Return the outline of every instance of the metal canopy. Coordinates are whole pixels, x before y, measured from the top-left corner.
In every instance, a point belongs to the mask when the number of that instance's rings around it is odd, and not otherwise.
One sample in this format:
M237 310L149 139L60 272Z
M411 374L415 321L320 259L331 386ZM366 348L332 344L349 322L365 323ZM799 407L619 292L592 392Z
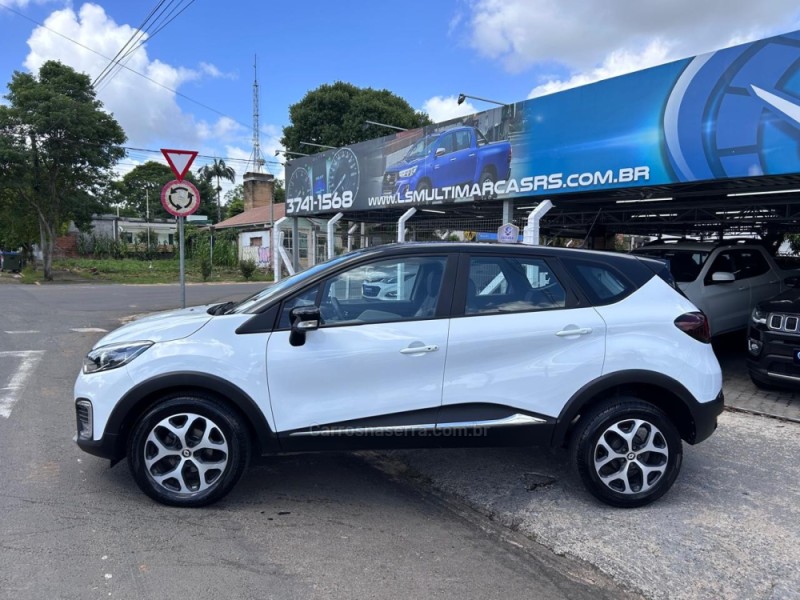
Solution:
M541 222L543 235L565 237L584 237L590 234L619 233L638 235L717 235L721 232L794 233L800 231L800 174L749 178L570 194L551 197L554 207ZM469 203L435 205L420 207L409 223L419 230L436 229L454 221L469 220L480 224L484 219L489 229L501 218L503 200L477 200ZM395 223L406 210L400 207L347 213L347 221L381 224ZM546 196L533 196L513 200L515 221L523 218ZM318 213L318 217L329 217L334 214ZM732 196L728 194L760 194L756 195Z

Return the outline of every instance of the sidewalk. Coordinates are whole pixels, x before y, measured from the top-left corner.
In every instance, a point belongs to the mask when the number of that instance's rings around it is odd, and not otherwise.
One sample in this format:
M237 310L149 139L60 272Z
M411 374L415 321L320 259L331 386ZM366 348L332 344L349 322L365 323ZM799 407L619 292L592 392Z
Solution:
M723 371L723 385L726 407L754 413L782 418L800 423L800 391L771 391L759 390L750 380L746 363L745 334L736 334L722 337L714 342L714 348Z

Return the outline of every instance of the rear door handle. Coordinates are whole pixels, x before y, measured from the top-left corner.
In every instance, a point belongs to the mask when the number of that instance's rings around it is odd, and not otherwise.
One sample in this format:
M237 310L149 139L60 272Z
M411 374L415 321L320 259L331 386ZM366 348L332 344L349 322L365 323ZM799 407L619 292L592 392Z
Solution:
M418 346L408 347L400 350L400 353L405 354L410 354L427 353L437 351L440 347L437 345L425 345L423 346Z
M578 328L566 329L556 332L555 336L563 337L577 335L586 335L592 333L592 328L585 327L587 328Z

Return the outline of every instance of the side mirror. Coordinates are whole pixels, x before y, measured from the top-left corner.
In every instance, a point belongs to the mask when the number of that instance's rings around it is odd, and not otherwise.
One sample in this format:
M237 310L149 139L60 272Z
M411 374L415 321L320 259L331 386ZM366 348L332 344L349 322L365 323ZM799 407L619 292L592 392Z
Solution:
M443 156L446 152L445 148L441 147L440 147L436 149L435 153L435 157L438 157L436 158Z
M735 276L733 273L720 271L713 273L711 279L713 283L731 283L735 281Z
M290 313L291 331L289 341L292 346L301 346L305 343L306 337L306 332L318 329L320 324L321 317L319 307L315 306L301 306L291 309Z
M791 276L784 279L784 284L789 287L795 288L800 287L800 277L796 276Z

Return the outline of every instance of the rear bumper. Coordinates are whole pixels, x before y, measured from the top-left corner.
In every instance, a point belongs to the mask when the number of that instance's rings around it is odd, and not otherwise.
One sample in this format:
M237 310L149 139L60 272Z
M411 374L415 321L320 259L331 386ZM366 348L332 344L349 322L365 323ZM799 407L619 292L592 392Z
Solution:
M724 408L724 395L721 389L719 393L714 400L704 403L696 403L690 408L694 422L694 429L695 431L693 439L688 440L692 445L701 442L710 437L717 427L717 418L722 412Z

